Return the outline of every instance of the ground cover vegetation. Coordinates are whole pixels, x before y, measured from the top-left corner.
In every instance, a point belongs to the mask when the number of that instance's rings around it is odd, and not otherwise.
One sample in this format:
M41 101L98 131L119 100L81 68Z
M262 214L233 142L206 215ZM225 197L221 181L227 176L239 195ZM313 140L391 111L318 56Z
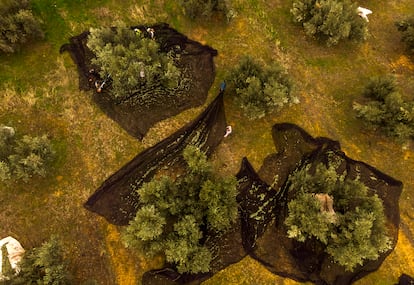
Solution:
M26 183L32 176L36 175L45 176L47 172L47 168L54 156L54 151L50 141L46 135L32 137L28 135L19 136L15 134L15 130L11 127L0 125L0 180L4 181L11 180L22 180Z
M236 198L237 190L237 182L235 177L221 177L214 172L204 153L194 146L188 146L183 150L183 155L188 167L186 173L174 179L168 176L157 178L137 189L143 206L137 211L135 218L130 222L125 231L124 238L127 247L139 248L151 256L161 253L165 255L166 261L176 267L179 273L197 273L210 272L210 263L213 257L212 253L205 243L206 233L222 232L228 229L236 219L238 214Z
M410 16L405 19L397 22L395 23L397 27L397 28L402 34L402 40L407 46L408 50L412 53L414 53L414 16Z
M294 192L294 197L288 203L288 215L284 222L288 228L288 236L301 242L308 240L315 239L325 246L325 251L332 257L334 261L351 271L358 265L362 265L366 260L377 260L380 254L391 248L391 241L387 234L383 204L381 199L357 179L350 179L346 177L347 173L338 174L334 163L327 166L321 163L312 170L310 163L294 173L288 178L289 191Z
M28 41L44 38L44 35L40 27L39 21L33 14L30 8L30 0L5 0L0 3L0 52L7 53L12 53L16 51Z
M71 284L71 276L68 270L68 266L64 259L60 242L56 237L51 237L48 241L44 242L40 247L29 249L31 250L26 251L20 264L20 269L18 272L14 272L11 268L9 264L5 277L4 285L22 285L33 284L56 285L66 285Z
M186 75L177 65L179 60L179 55L173 51L163 52L160 49L160 44L153 39L151 35L138 29L134 30L128 27L122 25L116 28L104 27L91 29L87 44L88 46L97 57L91 61L99 71L101 78L110 80L112 85L110 90L112 96L121 102L130 99L134 96L140 102L147 102L161 93L174 93L178 95L187 88L189 78ZM131 101L132 105L137 102Z
M370 101L362 104L355 102L353 107L359 117L365 121L369 127L380 130L389 136L394 137L400 142L405 143L414 137L414 101L405 101L402 95L398 90L394 78L390 76L383 76L381 77L372 78L367 84L363 92L364 97Z
M359 41L365 40L367 35L367 22L358 16L356 12L358 4L348 0L325 0L321 1L317 0L294 0L291 12L296 22L302 25L307 35L326 43L328 46L337 45L341 40L348 39Z
M268 66L262 66L250 56L243 56L240 60L237 66L231 70L227 80L230 84L230 88L235 92L235 100L246 116L250 119L256 119L264 117L267 114L278 111L284 106L297 101L291 95L292 87L292 83L288 76L287 72L277 63L273 63Z

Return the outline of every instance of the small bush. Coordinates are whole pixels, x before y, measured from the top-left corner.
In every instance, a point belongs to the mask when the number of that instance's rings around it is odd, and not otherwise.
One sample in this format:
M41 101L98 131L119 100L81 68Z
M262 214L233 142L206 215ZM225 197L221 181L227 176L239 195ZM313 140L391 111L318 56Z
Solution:
M293 15L296 22L303 25L306 34L324 42L329 46L336 45L343 39L349 39L359 41L365 40L367 33L367 25L366 21L359 17L356 10L357 8L357 4L348 0L294 0L291 12Z
M0 4L0 51L6 53L12 53L19 49L21 45L31 40L43 38L43 32L41 31L39 22L33 15L30 9L29 1L25 0L2 0Z
M26 135L20 138L14 135L14 129L12 133L10 133L11 127L0 126L0 180L4 181L9 180L22 180L26 182L34 175L45 176L47 164L53 159L54 153L50 140L44 135L36 137L33 137Z
M414 16L411 16L404 20L400 21L396 23L397 28L402 34L402 40L407 46L407 47L411 53L414 53Z
M6 246L7 245L3 245L0 250L1 250L2 258L1 262L2 262L1 266L2 270L0 273L0 284L4 284L1 282L3 279L3 277L6 277L11 275L15 273L15 272L11 266L8 256L8 252ZM5 285L7 285L6 283Z
M13 285L33 284L56 285L71 285L69 272L67 268L67 264L64 259L59 241L54 236L50 240L44 243L38 248L34 248L26 252L20 264L21 269L19 273L8 276L9 280L6 284Z
M370 80L365 87L364 92L363 90L363 95L368 98L374 99L378 101L384 101L387 96L391 93L396 91L396 85L393 77L388 76L385 76L381 77L374 77L370 79Z
M294 101L291 95L292 85L285 70L278 64L274 63L268 67L262 67L250 57L246 56L240 60L239 65L229 72L228 80L235 92L236 98L236 102L243 110L246 116L250 119L255 119L263 117L267 114L279 110L285 105Z
M207 18L211 17L214 12L220 12L226 15L227 19L229 20L234 17L235 13L231 6L231 1L229 0L179 0L179 5L183 8L185 15L192 19L201 18Z
M399 142L404 142L414 137L414 101L406 102L408 101L403 100L402 96L396 89L394 80L390 77L385 77L381 78L373 78L367 85L363 93L365 96L372 100L362 104L355 102L353 107L357 114L357 117L361 118L371 127L375 129L379 129L389 136L397 138Z

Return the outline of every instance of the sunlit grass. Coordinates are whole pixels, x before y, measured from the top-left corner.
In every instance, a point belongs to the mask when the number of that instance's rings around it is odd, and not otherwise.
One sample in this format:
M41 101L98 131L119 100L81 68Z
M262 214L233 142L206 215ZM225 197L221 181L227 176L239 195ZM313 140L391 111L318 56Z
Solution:
M208 285L238 285L242 284L247 285L257 284L266 285L293 285L302 284L304 285L313 283L303 283L287 278L283 278L276 275L267 270L257 261L249 257L246 257L238 263L231 265L218 273L212 278L202 283ZM254 274L258 272L261 274Z
M210 22L200 19L192 21L185 17L175 1L150 0L134 1L103 0L99 1L32 0L34 13L42 19L46 39L25 46L20 53L0 56L0 123L16 126L16 130L31 134L49 133L58 153L53 169L46 178L36 178L29 184L0 185L1 236L12 234L21 240L26 247L37 246L55 232L64 239L65 251L72 261L71 265L77 280L95 279L105 284L136 282L131 276L141 276L147 270L159 265L159 260L151 261L122 249L117 227L109 227L104 220L85 210L82 205L102 182L146 147L153 145L195 117L218 94L218 86L242 55L249 54L265 64L270 61L277 61L287 68L295 85L295 93L300 99L300 103L256 121L249 121L233 102L234 94L225 93L226 121L233 126L233 132L220 146L214 158L217 165L228 174L235 174L240 166L241 157L247 156L257 171L266 155L275 152L270 130L274 123L289 122L297 124L314 136L326 136L339 141L348 156L369 163L405 183L400 203L403 226L413 230L414 180L411 173L414 168L414 155L411 147L405 150L391 139L366 129L353 115L352 102L359 98L365 80L371 76L395 72L402 90L413 91L413 61L405 53L393 24L395 12L400 19L405 13L414 13L414 8L410 0L381 2L369 1L363 4L374 11L369 24L370 36L365 44L345 43L333 48L328 48L306 37L301 28L294 24L290 17L290 1L275 0L233 1L238 16L228 23L223 18L215 17ZM217 76L205 105L156 124L141 144L131 137L114 122L105 116L93 102L89 92L79 92L77 70L68 54L59 55L59 47L71 37L93 26L109 26L121 20L128 24L150 24L164 20L190 38L212 46L220 52L215 59ZM293 281L275 276L253 259L247 258L211 278L206 284L297 284ZM413 242L407 233L401 232L396 249L380 269L361 280L358 284L375 284L380 279L386 284L394 284L402 272L413 275ZM129 265L125 270L118 267L122 261Z

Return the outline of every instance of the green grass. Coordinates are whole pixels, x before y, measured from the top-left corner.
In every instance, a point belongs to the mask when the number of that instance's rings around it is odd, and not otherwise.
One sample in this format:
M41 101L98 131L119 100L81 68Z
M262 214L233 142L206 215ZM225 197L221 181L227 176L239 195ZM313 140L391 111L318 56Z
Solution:
M33 135L48 133L57 151L57 157L52 166L53 170L44 178L36 178L29 183L0 185L1 222L0 237L12 234L19 239L26 248L39 245L53 233L57 233L62 239L77 281L95 279L101 284L115 284L117 280L128 280L127 273L118 270L117 258L136 264L128 274L142 275L144 271L150 269L152 263L139 254L121 253L115 258L116 248L123 248L122 243L113 232L109 244L107 223L81 206L102 182L146 147L152 145L196 116L202 108L187 111L154 127L142 143L132 138L115 123L104 115L91 100L91 93L79 92L77 71L68 54L59 55L59 47L71 37L93 26L111 25L121 20L128 24L142 24L165 21L191 38L212 46L220 52L216 59L216 79L209 94L208 103L217 94L219 84L242 55L249 54L262 62L277 61L287 68L295 85L295 94L302 102L254 122L244 117L233 101L233 94L227 93L225 99L227 122L233 126L233 133L220 146L215 157L216 163L225 173L236 174L242 157L247 156L257 171L266 156L276 151L270 133L273 124L284 122L296 123L314 136L326 136L340 141L345 152L352 158L362 160L403 181L404 187L400 204L403 226L414 229L413 217L410 210L414 205L412 170L414 166L414 154L412 145L406 150L393 140L367 130L353 115L352 102L359 99L364 81L371 76L395 72L400 87L412 97L414 71L398 62L405 50L393 25L394 13L399 17L414 12L411 0L390 1L381 3L371 0L363 4L374 11L369 23L370 37L365 44L344 43L332 48L328 48L306 37L301 27L293 23L289 13L291 0L256 0L252 1L232 0L238 16L227 24L217 17L210 22L203 20L191 21L183 16L175 1L169 0L103 1L59 0L32 0L33 12L42 19L46 36L44 40L27 45L17 54L0 56L0 123L12 125L19 131ZM413 275L414 242L408 233L401 232L398 246L378 271L363 278L358 284L376 284L378 279L394 284L402 272ZM294 281L273 275L252 259L247 258L225 270L205 284L295 284Z
M45 32L45 37L47 42L52 44L56 49L61 43L62 39L61 35L69 35L69 29L67 23L59 12L60 7L62 2L58 1L54 2L42 1L36 1L32 3L33 11L36 16L41 19L43 23L42 28Z
M73 36L82 31L79 30L73 31L69 25L75 23L84 29L86 29L97 24L97 19L99 15L94 14L94 9L104 5L110 1L104 0L91 1L71 0L58 0L54 1L36 0L32 0L32 8L35 15L42 20L43 24L42 27L45 32L46 41L50 44L52 44L56 51L61 45L66 42L69 36Z

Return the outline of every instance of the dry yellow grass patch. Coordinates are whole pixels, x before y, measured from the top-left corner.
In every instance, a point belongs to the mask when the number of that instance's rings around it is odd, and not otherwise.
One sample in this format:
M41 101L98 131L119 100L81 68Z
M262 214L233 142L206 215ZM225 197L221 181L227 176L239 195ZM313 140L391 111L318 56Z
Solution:
M390 66L392 70L400 72L405 70L414 71L414 65L412 61L406 56L404 55L400 55L396 60L390 63Z
M269 271L261 264L257 261L250 257L246 257L239 262L228 267L214 275L213 277L206 281L201 284L206 285L259 285L281 285L312 284L307 282L305 283L301 282L301 283L291 279L281 277L274 274Z
M207 103L203 105L203 106L186 110L182 112L174 117L166 119L156 123L150 128L148 132L145 136L142 141L142 146L146 148L154 145L159 142L168 137L191 121L197 117L206 107L209 104Z
M133 20L137 20L137 24L142 22L143 21L148 17L147 14L148 6L145 4L141 4L143 5L133 5L131 8L131 13Z
M0 91L0 112L4 113L13 112L17 108L24 106L27 108L31 108L35 105L37 100L36 95L36 91L35 89L22 93L17 92L14 87L10 86Z
M118 231L114 225L108 224L107 229L107 234L105 238L106 246L109 254L112 267L115 272L117 284L124 285L135 285L137 284L134 260L130 257L124 246L120 240L120 235Z
M110 260L111 266L114 271L116 278L117 285L132 285L141 284L141 280L144 273L155 268L161 268L163 264L163 260L161 256L157 256L151 259L145 258L143 252L134 254L126 248L121 239L121 236L119 230L115 225L107 224L106 229L105 243L107 252Z
M407 149L404 153L404 155L403 159L406 160L407 160L413 157L413 152L408 150Z
M127 17L129 21L130 21L132 25L145 24L151 24L159 22L168 22L168 16L167 12L163 9L164 7L164 0L143 0L138 4L126 5L125 10L126 8L127 14L122 16L123 18ZM115 1L114 5L118 5L120 1Z
M197 26L192 30L191 37L189 37L193 40L197 41L204 45L208 43L206 43L206 38L207 34L211 31L209 31L205 28L201 26Z

